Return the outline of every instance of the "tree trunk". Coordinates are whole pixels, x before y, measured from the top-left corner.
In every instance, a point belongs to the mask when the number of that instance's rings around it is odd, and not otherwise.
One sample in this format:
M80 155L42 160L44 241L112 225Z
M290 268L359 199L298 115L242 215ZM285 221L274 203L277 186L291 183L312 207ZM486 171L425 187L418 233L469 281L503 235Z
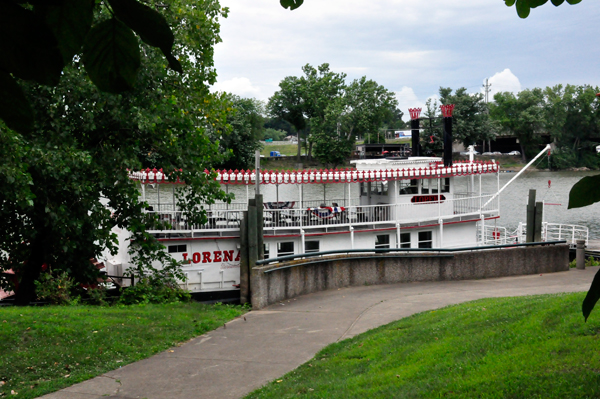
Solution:
M298 130L297 133L297 142L298 146L297 151L297 162L300 163L301 161L301 140L300 130Z
M44 238L44 232L40 230L31 246L31 254L25 265L23 266L19 284L15 297L15 304L19 306L26 306L36 299L36 290L35 281L39 278L44 260L45 249Z
M311 162L312 160L312 149L313 143L312 141L307 144L309 144L308 153L308 161Z

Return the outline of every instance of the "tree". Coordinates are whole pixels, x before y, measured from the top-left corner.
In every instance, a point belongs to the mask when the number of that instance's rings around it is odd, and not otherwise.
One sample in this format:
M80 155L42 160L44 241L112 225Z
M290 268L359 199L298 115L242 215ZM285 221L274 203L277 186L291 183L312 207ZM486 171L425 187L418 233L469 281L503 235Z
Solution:
M546 4L549 0L504 0L506 5L510 7L516 4L516 8L518 15L522 18L526 18L529 16L531 8L536 8L539 6ZM552 0L552 4L558 7L559 6L564 3L564 0ZM568 3L572 5L577 4L581 2L581 0L567 0L567 4Z
M436 99L429 98L426 102L423 116L421 119L421 128L423 129L420 133L420 141L424 151L438 151L443 149L443 136L442 121L440 118L440 110L439 105Z
M516 97L513 93L507 92L496 93L494 97L495 102L490 108L490 112L493 119L497 121L501 128L510 132L518 138L521 148L521 152L524 162L527 158L527 155L531 155L536 152L535 144L539 142L538 133L544 128L544 114L543 109L544 101L542 89L537 88L521 91Z
M202 223L207 217L196 208L201 203L227 198L210 175L202 172L220 161L219 143L210 139L226 133L227 103L222 96L210 94L208 85L215 77L212 59L212 45L220 40L218 18L227 14L215 1L203 3L203 8L182 1L174 0L165 12L167 20L186 19L187 24L178 25L174 31L182 50L181 62L189 72L182 76L166 70L163 56L150 46L142 45L141 69L133 90L116 95L100 92L87 77L81 59L64 69L62 78L56 88L31 82L20 82L36 116L31 131L17 132L0 123L3 163L0 169L0 228L5 233L0 236L0 270L13 269L19 281L16 302L24 304L35 298L35 282L44 265L67 272L79 282L92 282L98 273L88 259L98 256L104 248L115 249L116 237L111 231L112 227L127 228L132 232L132 246L138 274L148 273L152 260L169 261L168 255L161 251L162 245L145 230L161 224L153 214L144 212L145 205L140 203L137 186L129 178L127 169L138 169L144 165L147 153L156 153L169 177L186 181L186 188L178 192L179 205L192 223ZM97 10L96 19L105 19L104 10ZM0 283L6 288L12 282L2 279Z
M219 166L222 169L249 169L254 163L255 150L260 149L259 141L263 135L264 116L264 106L260 101L253 98L242 98L236 95L231 94L227 94L226 99L230 102L230 106L233 111L229 117L227 122L231 126L231 130L218 139L222 152L226 153L228 157L226 161Z
M547 87L544 91L545 100L544 109L546 125L546 129L550 134L556 146L553 159L553 166L558 168L579 167L585 166L597 169L600 165L595 149L600 137L600 116L598 104L594 97L600 88L588 86L558 85L553 87Z
M160 49L173 70L183 72L181 64L173 54L174 36L165 17L154 8L165 5L150 2L151 6L132 0L108 0L102 3L91 0L56 0L48 2L4 0L0 2L0 96L3 100L0 106L0 117L8 127L20 132L30 132L33 128L33 109L27 99L17 78L36 82L43 85L56 86L59 82L64 68L72 63L74 59L82 60L89 77L100 90L113 93L119 93L132 89L141 64L138 37L146 44ZM103 8L103 18L93 18Z
M273 118L278 118L286 121L292 125L298 132L304 130L306 126L304 97L303 88L303 83L300 78L289 76L282 80L279 84L280 89L269 99L267 106L268 114ZM300 163L301 149L301 141L299 136L297 158Z
M482 93L472 94L467 93L467 89L463 87L458 89L452 95L452 89L440 87L439 91L440 95L440 100L442 104L454 104L453 117L453 140L462 142L466 148L467 147L476 143L489 140L495 138L495 127L489 117L488 106L484 101Z

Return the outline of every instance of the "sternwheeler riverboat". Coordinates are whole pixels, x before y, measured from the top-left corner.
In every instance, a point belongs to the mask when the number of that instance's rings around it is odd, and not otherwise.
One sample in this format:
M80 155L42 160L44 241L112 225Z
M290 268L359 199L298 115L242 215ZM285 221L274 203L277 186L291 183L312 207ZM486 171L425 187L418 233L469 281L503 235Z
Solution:
M353 161L355 168L326 170L272 171L239 170L217 171L217 180L225 191L235 186L237 197L234 202L206 205L208 220L204 225L190 225L175 200L179 182L170 182L161 171L148 169L130 174L131 178L140 182L141 200L148 204L147 211L157 213L161 219L169 222L170 229L149 231L164 244L172 258L186 263L183 270L188 279L181 284L193 293L228 291L238 289L240 282L241 239L240 228L244 213L258 183L264 196L263 211L264 257L268 258L335 250L382 248L417 248L426 251L432 248L456 248L525 242L526 225L522 225L512 233L497 225L500 214L499 197L501 192L499 176L500 168L496 161L475 161L471 153L470 161L453 161L447 150L443 157L421 156ZM587 227L543 224L542 240L567 240L573 244L576 239L587 238ZM123 276L129 266L127 231L117 231L121 245L117 256L107 256L105 263L109 275ZM482 179L495 179L496 193L482 192ZM304 198L309 188L314 192L315 186L323 189L322 199ZM413 148L418 148L418 126L414 120ZM327 195L327 187L335 187L336 196ZM461 191L456 187L467 187Z

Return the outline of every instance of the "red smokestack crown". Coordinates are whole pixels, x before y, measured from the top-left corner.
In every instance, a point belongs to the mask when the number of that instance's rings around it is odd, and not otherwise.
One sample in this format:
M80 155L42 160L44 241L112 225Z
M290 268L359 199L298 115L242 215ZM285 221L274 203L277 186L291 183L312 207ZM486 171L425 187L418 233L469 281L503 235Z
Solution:
M412 120L419 119L419 116L421 112L421 108L409 108L409 112Z
M442 111L443 117L452 117L452 113L455 106L454 104L449 104L447 105L441 105L440 107Z

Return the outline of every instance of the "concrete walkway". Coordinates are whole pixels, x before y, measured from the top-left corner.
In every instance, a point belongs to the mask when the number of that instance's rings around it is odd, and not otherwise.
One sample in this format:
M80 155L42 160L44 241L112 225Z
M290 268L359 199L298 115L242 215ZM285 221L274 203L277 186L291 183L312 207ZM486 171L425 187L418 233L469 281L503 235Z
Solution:
M587 291L598 268L593 267L583 271L574 269L560 273L469 281L456 281L370 286L340 289L308 295L246 314L245 318L237 319L218 329L170 350L52 394L42 397L48 399L102 399L108 397L161 399L238 398L308 361L323 347L334 342L357 335L370 329L419 312L486 297L498 297L581 291Z

